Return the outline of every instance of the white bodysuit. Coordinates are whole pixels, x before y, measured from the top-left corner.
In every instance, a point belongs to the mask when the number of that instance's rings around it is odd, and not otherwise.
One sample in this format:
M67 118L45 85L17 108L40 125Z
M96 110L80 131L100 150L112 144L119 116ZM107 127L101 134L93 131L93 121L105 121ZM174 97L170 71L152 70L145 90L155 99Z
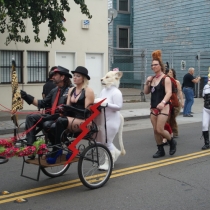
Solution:
M105 110L106 116L107 137L107 146L110 151L115 150L116 150L116 148L113 143L113 141L117 133L118 133L121 122L120 111L123 105L123 99L121 91L115 86L111 86L111 87L103 89L100 94L100 98L102 99L107 98L106 103L107 101L108 105ZM101 129L98 134L97 138L97 142L98 141L102 143L106 143L106 136L104 130L104 115L102 112L96 120L96 125L101 125Z
M203 107L203 112L202 127L202 131L208 131L210 123L210 109L205 109L207 108ZM207 84L206 84L203 89L202 97L203 96L204 98L205 94L210 94L210 86Z

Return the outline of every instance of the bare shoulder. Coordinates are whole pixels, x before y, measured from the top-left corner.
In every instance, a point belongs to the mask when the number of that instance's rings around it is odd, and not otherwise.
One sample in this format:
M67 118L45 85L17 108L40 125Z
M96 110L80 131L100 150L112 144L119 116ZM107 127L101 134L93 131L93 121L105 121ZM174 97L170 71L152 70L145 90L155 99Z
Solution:
M164 80L169 80L167 81L171 80L169 76L166 75L162 77L166 79Z
M87 94L94 94L94 91L91 89L93 88L87 87L85 90Z
M170 77L166 76L168 77L165 77L165 83L171 83L171 81Z

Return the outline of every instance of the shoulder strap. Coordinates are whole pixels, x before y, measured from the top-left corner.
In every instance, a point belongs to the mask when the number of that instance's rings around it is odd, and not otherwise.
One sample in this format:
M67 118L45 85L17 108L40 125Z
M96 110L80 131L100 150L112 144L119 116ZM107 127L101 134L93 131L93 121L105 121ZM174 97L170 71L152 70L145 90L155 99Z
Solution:
M77 87L74 87L71 92L70 95L71 96L72 96L76 88Z
M164 78L169 77L172 83L176 88L177 86L177 84L175 79L169 76L165 75L162 79L166 79Z
M177 88L177 83L175 79L174 78L170 78L176 88Z

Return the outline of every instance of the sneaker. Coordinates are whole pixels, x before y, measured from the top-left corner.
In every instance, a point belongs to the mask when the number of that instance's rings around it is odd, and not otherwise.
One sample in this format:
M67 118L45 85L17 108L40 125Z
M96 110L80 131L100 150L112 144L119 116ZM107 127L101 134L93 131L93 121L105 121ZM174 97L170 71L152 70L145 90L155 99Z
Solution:
M182 116L184 117L193 117L193 115L189 114L185 115Z

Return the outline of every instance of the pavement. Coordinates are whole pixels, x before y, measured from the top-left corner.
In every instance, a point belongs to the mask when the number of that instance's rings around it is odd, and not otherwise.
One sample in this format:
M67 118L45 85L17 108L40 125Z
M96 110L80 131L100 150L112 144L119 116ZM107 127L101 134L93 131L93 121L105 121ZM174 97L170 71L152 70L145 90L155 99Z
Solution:
M121 113L124 117L125 121L125 125L127 121L128 122L132 120L137 120L149 118L150 112L150 99L148 95L146 99L145 97L145 101L141 101L141 96L136 96L135 94L135 100L132 94L131 96L125 94L124 99L123 107L121 111ZM193 114L194 112L194 117L182 117L182 111L181 111L179 119L180 122L180 118L182 123L190 123L202 121L203 98L194 98L194 103L192 109ZM0 113L0 135L9 134L13 133L15 127L11 119L11 115L3 110L1 110ZM25 111L23 110L18 116L18 120L19 124L25 122L26 115L31 112L33 112L36 110L29 111ZM132 91L128 91L129 93Z

